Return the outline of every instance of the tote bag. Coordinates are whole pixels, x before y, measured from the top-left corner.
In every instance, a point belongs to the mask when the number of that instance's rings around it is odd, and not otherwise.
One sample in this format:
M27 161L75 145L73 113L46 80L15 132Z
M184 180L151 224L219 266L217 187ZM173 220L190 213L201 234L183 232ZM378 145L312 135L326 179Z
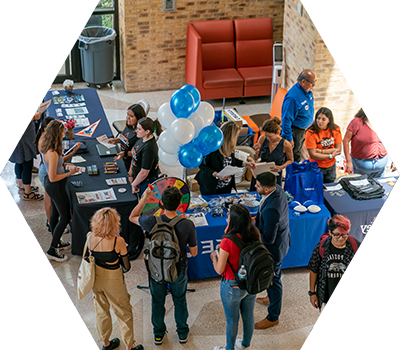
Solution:
M294 162L286 167L286 176L284 186L285 190L294 196L294 200L300 202L302 205L306 200L311 200L318 204L324 204L323 185L323 175L318 168L318 162L306 160L301 163Z
M91 234L87 238L84 249L82 260L80 265L77 279L78 299L81 299L88 294L93 287L95 279L95 259L92 255L89 248L89 256L85 257L86 252Z

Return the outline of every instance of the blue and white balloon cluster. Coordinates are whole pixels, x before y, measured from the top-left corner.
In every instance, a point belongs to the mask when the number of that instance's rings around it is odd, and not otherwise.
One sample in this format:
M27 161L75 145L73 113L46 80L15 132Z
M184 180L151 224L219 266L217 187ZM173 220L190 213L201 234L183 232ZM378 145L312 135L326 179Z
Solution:
M186 168L192 169L198 167L201 163L204 156L218 149L221 145L223 141L223 135L220 129L214 125L211 125L214 119L215 112L213 106L202 100L198 89L192 85L186 85L174 92L169 102L164 103L158 110L158 120L165 130L161 134L158 141L159 145L158 155L161 162L168 166L174 167L181 165Z

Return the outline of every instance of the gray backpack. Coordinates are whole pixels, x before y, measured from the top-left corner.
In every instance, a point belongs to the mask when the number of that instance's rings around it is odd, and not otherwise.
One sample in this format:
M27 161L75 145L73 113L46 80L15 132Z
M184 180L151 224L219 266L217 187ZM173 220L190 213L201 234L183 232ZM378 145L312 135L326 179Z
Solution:
M182 216L177 216L168 223L163 221L161 217L157 216L155 225L150 233L150 242L145 246L144 253L144 257L147 269L150 275L156 282L163 283L167 283L174 282L178 277L181 271L181 260L179 242L175 232L174 227L177 223L184 219Z

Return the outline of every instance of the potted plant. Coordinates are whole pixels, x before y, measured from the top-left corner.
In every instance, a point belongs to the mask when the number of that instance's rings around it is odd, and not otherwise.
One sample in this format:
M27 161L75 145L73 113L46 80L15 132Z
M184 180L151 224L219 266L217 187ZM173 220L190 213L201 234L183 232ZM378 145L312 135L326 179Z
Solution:
M73 139L74 137L74 133L73 128L75 127L76 123L77 122L73 119L71 119L67 121L64 126L66 131L66 135L68 139Z

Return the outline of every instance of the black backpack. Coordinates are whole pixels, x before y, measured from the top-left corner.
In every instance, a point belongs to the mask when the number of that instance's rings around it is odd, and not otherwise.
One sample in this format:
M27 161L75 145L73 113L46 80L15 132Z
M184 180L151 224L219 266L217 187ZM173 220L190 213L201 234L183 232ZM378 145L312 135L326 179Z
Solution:
M243 264L247 272L246 282L244 283L239 279L237 271L235 272L228 258L228 263L234 274L240 289L245 289L250 294L256 294L268 288L272 283L274 275L274 261L272 255L261 241L256 241L246 244L235 233L224 236L234 242L241 250L239 261L239 269Z
M181 271L181 260L179 242L175 232L174 227L177 223L184 219L182 216L177 216L168 223L163 221L161 217L156 216L156 223L150 233L150 240L144 249L144 256L146 267L150 275L156 282L163 283L167 283L174 282L178 277Z
M5 136L7 132L8 124L10 124L10 120L9 119L7 124L5 118L0 118L0 136Z

